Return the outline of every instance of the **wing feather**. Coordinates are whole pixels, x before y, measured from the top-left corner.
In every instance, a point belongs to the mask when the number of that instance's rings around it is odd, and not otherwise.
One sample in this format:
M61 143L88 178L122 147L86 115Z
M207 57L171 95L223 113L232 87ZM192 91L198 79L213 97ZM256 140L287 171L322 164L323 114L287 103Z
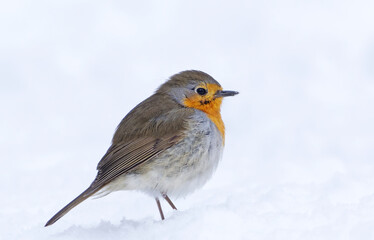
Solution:
M95 188L101 188L116 178L134 169L141 164L152 159L157 155L179 142L182 138L181 135L171 135L160 138L145 137L143 138L137 139L130 143L118 143L109 148L107 152L97 166L98 173L96 178L90 187Z

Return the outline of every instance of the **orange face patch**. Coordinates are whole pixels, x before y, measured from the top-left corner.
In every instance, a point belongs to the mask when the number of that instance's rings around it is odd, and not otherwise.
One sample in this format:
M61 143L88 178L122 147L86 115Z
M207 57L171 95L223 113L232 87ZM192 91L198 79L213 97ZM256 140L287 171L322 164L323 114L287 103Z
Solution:
M207 84L196 87L196 89L203 88L208 91L205 95L201 95L197 93L187 98L185 98L184 103L185 106L197 109L202 111L206 113L207 115L216 126L220 132L224 142L225 134L225 129L224 124L221 117L220 110L222 99L221 97L215 98L215 94L218 90L222 90L221 87L215 84Z

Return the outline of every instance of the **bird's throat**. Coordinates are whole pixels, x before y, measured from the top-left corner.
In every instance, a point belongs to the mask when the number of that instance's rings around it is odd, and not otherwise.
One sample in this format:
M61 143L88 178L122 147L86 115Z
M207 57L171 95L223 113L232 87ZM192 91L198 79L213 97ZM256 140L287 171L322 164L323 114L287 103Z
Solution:
M224 144L225 138L225 127L222 119L221 116L220 112L219 112L215 114L208 114L207 112L207 115L211 121L215 124L220 133Z
M221 135L224 145L225 133L225 127L223 121L221 117L220 109L222 101L222 98L217 98L217 99L206 101L202 103L199 101L195 101L188 99L184 100L186 101L184 102L185 106L190 107L203 111L208 117L215 125L219 131Z

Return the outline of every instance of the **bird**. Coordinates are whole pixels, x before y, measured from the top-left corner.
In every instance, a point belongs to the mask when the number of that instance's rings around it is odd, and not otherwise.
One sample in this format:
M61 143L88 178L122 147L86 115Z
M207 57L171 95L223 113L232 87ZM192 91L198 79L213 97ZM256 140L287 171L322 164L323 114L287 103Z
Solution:
M222 157L223 148L225 143L225 127L220 113L222 98L237 95L237 91L224 90L219 83L207 73L196 70L186 70L173 75L157 89L155 93L134 107L120 122L113 136L111 145L98 164L96 177L89 187L52 217L44 226L48 226L53 224L81 202L92 196L104 196L112 192L122 190L138 190L154 197L162 220L165 219L159 198L164 198L173 209L178 210L169 197L183 197L204 185L211 177Z

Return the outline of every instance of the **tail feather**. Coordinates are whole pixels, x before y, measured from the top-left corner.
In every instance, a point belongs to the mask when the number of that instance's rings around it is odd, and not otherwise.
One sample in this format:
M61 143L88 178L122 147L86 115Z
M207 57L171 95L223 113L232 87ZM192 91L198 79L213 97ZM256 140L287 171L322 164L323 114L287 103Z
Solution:
M45 227L53 224L67 213L76 206L94 194L99 190L101 189L99 188L92 188L90 187L83 192L77 197L68 204L58 212L45 224Z

